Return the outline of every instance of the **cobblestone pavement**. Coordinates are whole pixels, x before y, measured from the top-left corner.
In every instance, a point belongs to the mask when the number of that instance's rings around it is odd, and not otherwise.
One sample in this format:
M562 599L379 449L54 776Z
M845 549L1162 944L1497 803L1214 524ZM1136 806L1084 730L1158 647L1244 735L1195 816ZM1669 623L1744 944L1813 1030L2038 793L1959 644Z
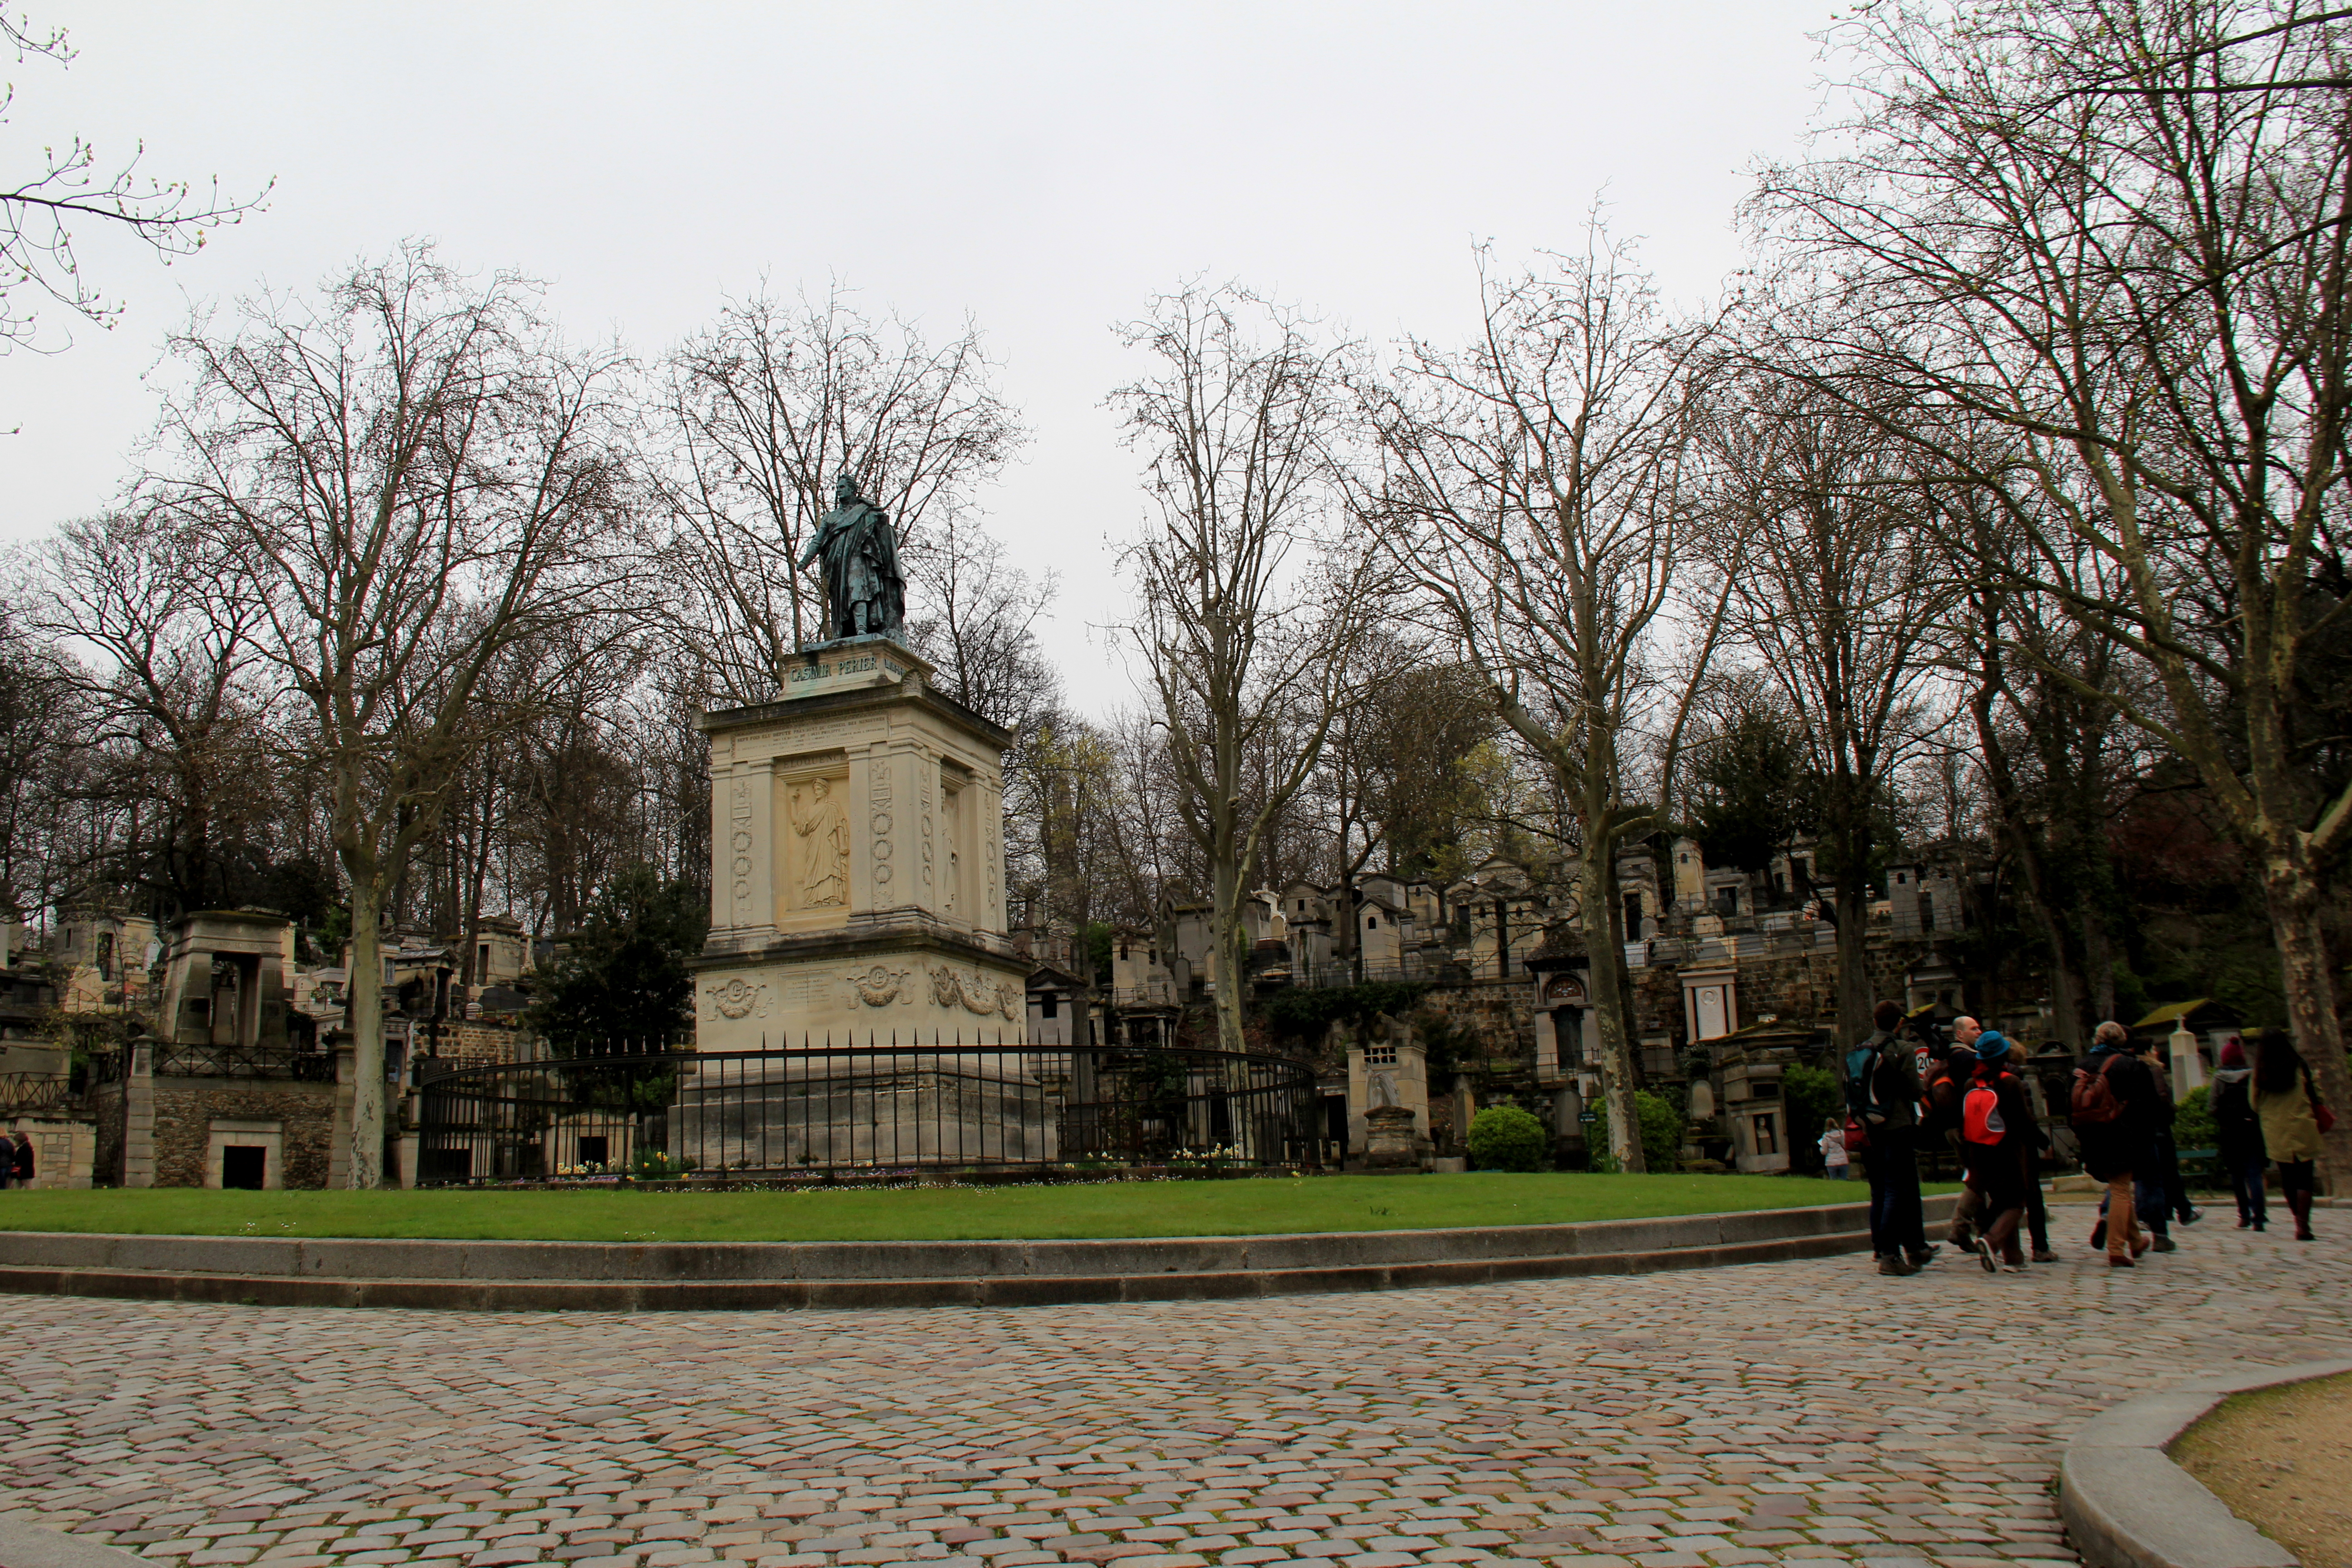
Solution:
M1795 1560L1961 1563L2066 1561L2050 1493L2059 1445L2087 1415L2131 1393L2233 1362L2280 1363L2352 1352L2352 1214L2317 1245L2234 1233L2221 1211L2134 1272L2106 1270L2066 1215L2066 1261L1997 1278L1948 1254L1916 1279L1880 1279L1859 1258L1391 1294L1009 1310L575 1316L258 1309L7 1297L0 1393L20 1431L0 1447L0 1510L190 1567L574 1563L592 1568L925 1562L946 1564L1406 1563L1537 1560L1677 1567Z

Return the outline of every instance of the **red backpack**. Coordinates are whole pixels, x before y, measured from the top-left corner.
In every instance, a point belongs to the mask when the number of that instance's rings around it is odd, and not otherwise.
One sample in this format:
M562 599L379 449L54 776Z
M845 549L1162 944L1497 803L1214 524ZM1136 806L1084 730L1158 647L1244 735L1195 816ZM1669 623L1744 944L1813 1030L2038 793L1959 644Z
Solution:
M2007 1131L2005 1121L2000 1112L1999 1085L2012 1080L2011 1074L2000 1072L1989 1079L1980 1075L1973 1079L1964 1094L1962 1104L1962 1136L1965 1142L1980 1146L1994 1146L2001 1142Z
M2074 1071L2070 1096L2069 1121L2076 1128L2110 1124L2121 1119L2125 1112L2125 1103L2116 1093L2106 1074L2120 1057L2113 1052L2095 1072L2079 1068Z

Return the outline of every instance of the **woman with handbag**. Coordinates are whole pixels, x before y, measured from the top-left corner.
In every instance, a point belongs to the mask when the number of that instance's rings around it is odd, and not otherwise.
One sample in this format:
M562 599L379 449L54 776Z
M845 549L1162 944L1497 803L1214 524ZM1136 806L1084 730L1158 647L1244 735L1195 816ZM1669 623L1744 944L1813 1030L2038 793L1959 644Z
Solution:
M2266 1028L2260 1037L2254 1081L2256 1108L2267 1152L2279 1170L2282 1194L2295 1220L2295 1239L2314 1240L2310 1219L2315 1188L2315 1162L2322 1151L2321 1119L2334 1120L2318 1100L2310 1069L2286 1029Z

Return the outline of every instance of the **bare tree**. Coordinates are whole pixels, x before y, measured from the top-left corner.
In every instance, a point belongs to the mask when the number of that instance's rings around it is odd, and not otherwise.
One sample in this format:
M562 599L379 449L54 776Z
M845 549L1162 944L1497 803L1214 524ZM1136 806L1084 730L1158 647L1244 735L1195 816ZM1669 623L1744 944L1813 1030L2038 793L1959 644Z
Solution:
M172 915L190 909L234 905L257 896L256 874L268 860L277 811L270 687L261 674L263 608L221 551L219 540L162 510L144 510L67 524L48 550L47 629L83 643L101 662L82 682L92 719L93 791L120 806L124 826L105 862L89 868L95 879L144 888Z
M87 673L39 627L39 593L16 578L13 562L9 579L0 592L0 919L31 914L72 886L79 886L110 843L112 823L72 808L87 797L89 715L84 698Z
M1621 845L1659 828L1689 700L1720 626L1720 604L1697 607L1696 658L1676 664L1670 647L1685 553L1693 428L1691 370L1709 334L1706 326L1669 319L1648 280L1595 227L1587 254L1556 258L1554 269L1496 280L1480 261L1485 335L1459 353L1412 342L1396 385L1374 402L1386 469L1382 503L1403 527L1392 537L1420 586L1446 617L1501 720L1558 781L1576 820L1579 904L1588 946L1612 1156L1622 1171L1643 1170L1616 867ZM1642 777L1643 756L1662 762L1664 778Z
M964 706L1004 728L1020 732L1053 706L1058 695L1058 679L1040 650L1036 631L1056 591L1055 574L1037 578L1010 564L1002 543L970 518L950 513L908 560L916 606L905 629L915 648L937 663L941 689Z
M226 331L202 322L173 342L194 383L166 415L177 460L150 481L158 500L224 542L219 559L246 575L265 618L264 648L310 730L330 783L334 847L350 890L352 955L346 1016L357 1056L350 1177L356 1188L381 1184L383 1128L381 919L415 845L437 826L457 767L477 746L528 711L494 699L502 664L556 628L603 614L628 562L629 500L613 394L617 358L564 351L535 314L530 288L506 275L478 285L441 265L427 247L412 247L334 281L320 301L273 297L243 304Z
M0 343L37 348L37 313L12 296L27 286L92 322L110 327L124 307L106 300L86 279L74 247L73 226L89 222L130 232L165 260L199 250L213 227L237 223L268 195L268 186L246 201L223 200L214 181L201 193L188 182L161 182L138 173L143 145L121 164L102 169L95 145L76 134L63 142L45 142L38 170L13 175L0 194ZM15 48L19 62L32 56L67 65L75 56L62 29L37 32L24 17L0 14L0 37ZM0 89L0 122L14 104L15 88Z
M838 289L819 303L782 304L762 292L726 307L714 325L680 344L664 368L660 414L670 451L653 468L669 524L662 568L685 595L670 625L726 699L741 704L773 700L793 653L821 628L822 585L794 564L832 500L833 481L851 475L892 518L904 556L920 558L935 530L967 510L974 489L994 474L1024 437L1016 416L994 391L993 371L974 326L935 348L912 323L869 320Z
M1219 1035L1223 1049L1241 1050L1247 956L1242 904L1261 865L1270 831L1312 774L1345 693L1351 657L1386 598L1373 552L1339 537L1341 436L1354 350L1317 343L1300 316L1235 286L1191 285L1154 300L1150 316L1121 330L1125 342L1155 356L1156 373L1112 394L1131 443L1150 454L1147 486L1157 517L1124 556L1139 600L1130 634L1150 683L1179 791L1178 816L1205 865L1210 887ZM1255 782L1244 775L1255 759L1266 764ZM1288 731L1283 746L1267 744L1275 731Z
M2352 616L2352 598L2319 586L2344 579L2347 405L2352 401L2352 123L2344 100L2352 29L2343 13L2290 0L2000 0L1956 25L1941 8L1906 2L1874 7L1842 37L1859 62L1855 117L1838 130L1843 154L1764 172L1758 213L1822 308L1821 388L1869 387L1859 400L1948 468L2008 505L2031 548L1972 557L1994 579L2044 594L2153 677L2097 690L2025 638L2004 638L2011 658L2105 700L2191 765L2261 868L2294 1030L2329 1098L2352 1102L2326 933L2331 885L2352 834L2352 788L2316 789L2310 748L2327 742L2298 700L2299 666ZM2331 1181L2352 1182L2352 1120L2329 1135Z
M1942 556L1923 521L1928 489L1908 468L1909 450L1870 420L1789 380L1764 373L1744 376L1710 426L1717 478L1709 549L1730 588L1731 634L1756 654L1761 670L1793 715L1811 770L1821 868L1833 880L1837 949L1837 1027L1843 1044L1860 1044L1874 1027L1865 938L1874 884L1886 845L1881 831L1897 773L1911 760L1937 717L1926 691L1934 671L1927 657L1947 603Z

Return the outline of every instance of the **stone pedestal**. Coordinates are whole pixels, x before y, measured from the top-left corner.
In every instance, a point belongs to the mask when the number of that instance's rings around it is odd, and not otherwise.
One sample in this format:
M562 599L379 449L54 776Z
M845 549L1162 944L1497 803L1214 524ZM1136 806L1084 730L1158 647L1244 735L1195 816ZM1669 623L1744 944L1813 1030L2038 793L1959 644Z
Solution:
M1024 1042L1026 970L1005 932L1001 755L1013 737L931 688L931 666L888 638L865 637L818 646L799 655L781 701L704 715L711 752L712 908L709 938L694 967L698 1047L708 1052L834 1045Z

